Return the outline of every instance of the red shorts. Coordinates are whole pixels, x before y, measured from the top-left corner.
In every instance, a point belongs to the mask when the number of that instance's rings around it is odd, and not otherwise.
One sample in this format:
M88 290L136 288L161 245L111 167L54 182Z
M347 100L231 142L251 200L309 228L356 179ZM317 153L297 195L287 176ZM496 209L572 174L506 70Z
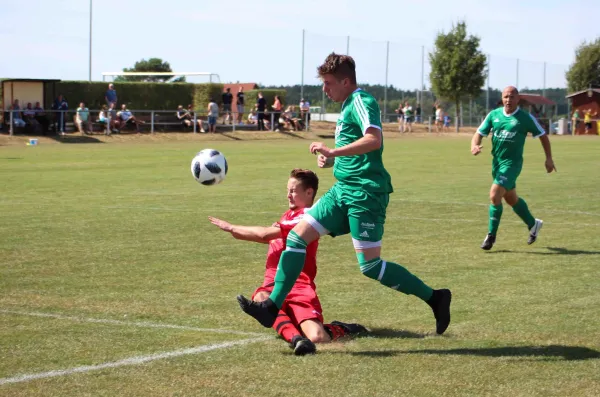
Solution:
M304 320L315 320L323 323L322 308L315 289L311 285L305 284L295 284L291 291L287 296L281 309L289 316L293 324L298 327ZM258 288L252 296L252 300L260 291L271 293L273 289L273 283L269 283Z

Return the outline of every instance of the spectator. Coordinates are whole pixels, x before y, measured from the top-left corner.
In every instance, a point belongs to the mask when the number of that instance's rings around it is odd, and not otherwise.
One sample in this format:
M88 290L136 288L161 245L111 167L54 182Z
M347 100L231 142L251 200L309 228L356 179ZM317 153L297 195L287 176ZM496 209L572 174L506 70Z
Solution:
M306 124L306 128L308 129L310 122L311 118L310 111L310 103L309 101L302 98L299 105L300 107L300 113L303 124Z
M436 101L435 101L432 106L432 113L431 117L434 124L437 124L437 108L439 107L439 103Z
M279 132L280 123L279 120L282 110L282 104L279 96L277 94L274 99L274 104L272 105L273 113L273 117L272 119L275 131Z
M242 120L244 112L245 99L245 95L243 91L243 87L241 85L237 94L237 120L238 124L242 125L243 124Z
M104 133L106 135L110 135L111 133L110 129L108 123L109 125L108 109L106 105L102 105L97 122L103 127Z
M247 120L248 124L257 124L257 114L255 109L252 109L249 114Z
M140 134L140 123L132 113L132 112L127 109L126 104L122 104L121 111L117 113L117 115L120 119L120 124L121 128L122 128L128 125L134 125L138 134Z
M440 132L442 130L443 126L443 122L444 112L441 106L437 104L437 107L435 113L434 112L435 118L436 132Z
M584 117L585 133L588 134L591 132L592 126L592 115L594 118L597 114L597 112L592 114L592 109L588 109L584 111Z
M76 110L75 123L79 131L83 134L89 135L92 129L89 115L90 115L89 109L86 107L84 102L81 102Z
M575 134L577 130L580 122L580 118L579 111L578 109L575 109L572 116L572 123L571 127L573 130Z
M223 124L226 124L228 120L231 125L232 122L232 116L231 116L233 96L230 91L232 90L229 88L227 88L225 93L222 94L223 114L224 112Z
M205 133L204 127L203 120L202 116L198 115L196 115L196 119L198 126L199 129L201 133ZM188 112L192 118L193 121L193 114L195 113L195 109L194 111L192 104L188 104L187 111L188 109Z
M410 105L408 101L406 101L403 109L404 119L403 129L402 133L406 131L406 127L408 127L408 132L412 132L413 114L413 109L411 105Z
M217 104L214 100L215 99L211 98L207 108L208 114L208 120L209 132L213 133L216 132L216 126L217 118L219 114L219 108Z
M33 105L29 102L26 107L23 111L22 113L23 117L23 120L32 127L34 133L39 133L41 128L39 123L35 118L36 113L32 106Z
M55 116L54 121L57 126L56 129L56 133L61 135L65 135L66 117L66 112L68 109L68 104L66 100L62 95L58 95L53 104L52 109L56 111L54 114Z
M109 121L109 127L111 132L118 133L120 132L121 125L121 121L116 110L114 102L109 104L107 114Z
M258 130L260 131L264 131L265 129L265 121L264 123L265 116L266 106L266 101L264 97L263 96L262 92L258 92L258 98L255 106L257 111L257 122Z
M112 83L111 82L108 86L108 90L106 92L105 97L106 103L109 107L112 102L116 108L117 103L117 93Z
M12 106L13 123L15 127L25 127L26 123L23 119L21 111L19 104L19 100L15 99Z
M50 122L48 118L40 104L40 102L36 102L34 109L35 113L35 118L41 126L42 128L42 132L45 136L49 129Z
M443 131L445 132L449 132L450 122L451 124L451 118L448 113L444 113L443 122Z
M399 131L403 132L403 125L404 119L403 106L402 102L400 102L397 109L394 110L394 112L398 115L397 118L399 126L399 128L398 126Z
M422 111L420 103L417 103L417 105L415 111L415 123L422 123L421 113Z
M176 114L176 116L181 123L185 127L193 128L194 120L192 114L194 111L191 104L188 105L188 109L184 109L182 105L179 105ZM196 122L201 132L205 132L203 128L202 121L197 118Z

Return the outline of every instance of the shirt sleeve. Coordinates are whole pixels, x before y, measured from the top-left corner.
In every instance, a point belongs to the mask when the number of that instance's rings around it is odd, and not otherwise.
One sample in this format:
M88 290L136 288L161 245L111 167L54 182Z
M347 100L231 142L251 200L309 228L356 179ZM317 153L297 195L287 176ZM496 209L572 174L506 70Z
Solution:
M380 130L382 129L381 125L380 110L378 103L371 97L363 97L360 95L356 95L353 102L353 106L355 111L355 116L363 134L363 136L368 128L373 127Z
M546 134L546 132L536 119L530 114L528 114L529 120L531 121L528 126L528 131L526 132L531 132L533 137L537 138L542 136Z
M486 117L482 123L478 128L477 131L480 135L484 136L488 136L489 133L493 126L492 122L491 111Z

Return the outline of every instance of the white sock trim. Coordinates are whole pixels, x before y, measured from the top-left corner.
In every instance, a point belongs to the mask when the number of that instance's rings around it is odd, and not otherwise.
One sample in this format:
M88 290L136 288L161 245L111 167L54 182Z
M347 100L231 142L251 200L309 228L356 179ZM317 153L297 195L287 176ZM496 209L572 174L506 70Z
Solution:
M305 213L302 219L304 220L312 226L319 234L321 236L329 234L329 231L324 227L313 217L309 214Z
M285 251L286 250L287 251L299 253L306 253L306 249L300 249L296 248L286 247Z
M353 245L355 249L365 249L379 247L382 245L382 240L380 240L376 242L357 240L353 238L352 239Z
M386 261L382 261L382 264L380 272L378 276L378 281L381 281L383 276L384 276L385 271L386 267Z

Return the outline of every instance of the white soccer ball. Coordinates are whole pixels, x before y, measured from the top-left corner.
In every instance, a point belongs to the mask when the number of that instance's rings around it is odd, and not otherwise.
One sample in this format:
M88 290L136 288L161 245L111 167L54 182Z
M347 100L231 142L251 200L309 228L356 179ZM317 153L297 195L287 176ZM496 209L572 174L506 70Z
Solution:
M196 154L191 163L191 171L193 176L196 181L204 185L212 185L220 183L224 180L228 170L228 164L223 154L217 150L213 149L204 149Z

